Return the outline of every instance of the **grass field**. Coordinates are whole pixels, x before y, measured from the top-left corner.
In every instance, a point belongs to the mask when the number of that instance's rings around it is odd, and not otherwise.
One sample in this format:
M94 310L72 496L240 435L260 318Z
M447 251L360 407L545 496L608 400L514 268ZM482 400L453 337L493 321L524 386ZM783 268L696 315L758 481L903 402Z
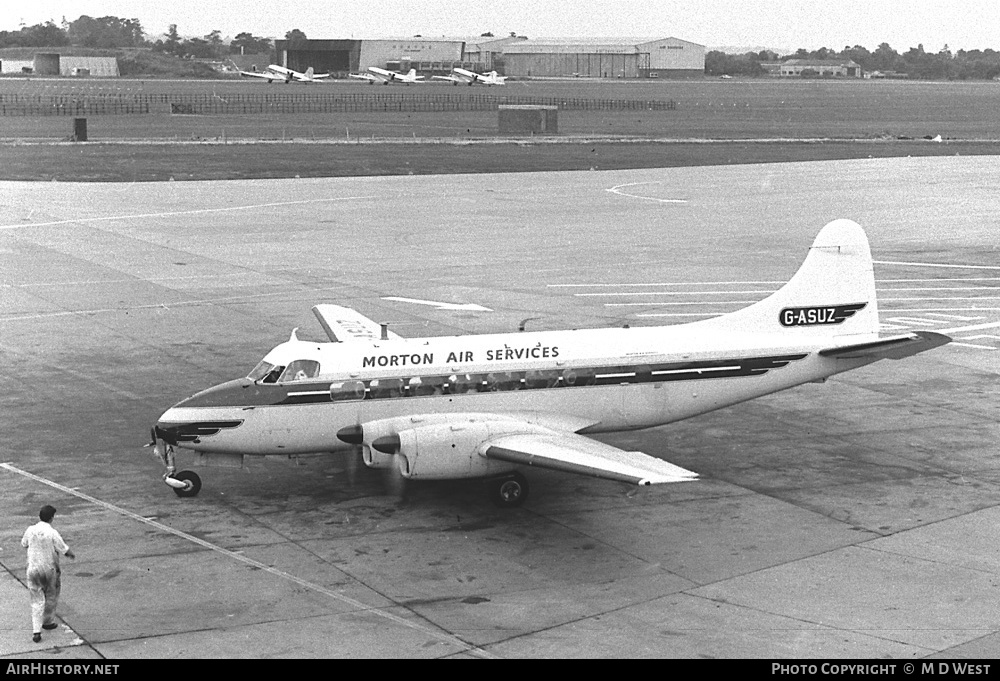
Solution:
M642 82L572 80L514 82L503 88L458 88L445 84L384 87L342 82L312 85L233 81L156 81L37 79L0 79L0 94L34 98L155 99L148 114L88 116L88 144L66 143L73 130L72 116L0 116L0 179L112 180L215 179L223 177L272 177L620 168L912 155L996 154L1000 149L1000 84L885 81L774 80L770 79ZM558 136L518 140L498 134L496 111L360 112L329 114L171 115L170 96L207 95L222 101L239 94L259 98L329 98L386 93L414 98L441 92L452 97L469 97L486 92L516 96L668 101L677 103L673 110L560 110ZM938 135L945 140L939 145L923 139Z

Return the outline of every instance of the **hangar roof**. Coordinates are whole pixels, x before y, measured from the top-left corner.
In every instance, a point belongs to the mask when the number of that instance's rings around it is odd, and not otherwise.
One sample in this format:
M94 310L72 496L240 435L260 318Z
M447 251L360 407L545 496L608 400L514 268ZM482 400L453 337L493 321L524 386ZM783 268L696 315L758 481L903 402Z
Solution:
M545 38L524 40L506 45L504 49L504 53L569 53L580 52L628 54L639 53L641 47L654 43L673 42L704 47L695 43L672 37L662 38L597 38L581 39Z

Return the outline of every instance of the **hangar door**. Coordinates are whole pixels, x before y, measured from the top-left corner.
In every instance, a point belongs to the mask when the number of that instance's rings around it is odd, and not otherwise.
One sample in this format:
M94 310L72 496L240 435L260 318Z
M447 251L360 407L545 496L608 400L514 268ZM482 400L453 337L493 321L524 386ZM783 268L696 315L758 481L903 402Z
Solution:
M360 56L360 41L350 40L308 40L295 42L279 40L275 44L280 63L288 68L303 72L311 66L317 74L328 72L337 75L344 75L357 69Z

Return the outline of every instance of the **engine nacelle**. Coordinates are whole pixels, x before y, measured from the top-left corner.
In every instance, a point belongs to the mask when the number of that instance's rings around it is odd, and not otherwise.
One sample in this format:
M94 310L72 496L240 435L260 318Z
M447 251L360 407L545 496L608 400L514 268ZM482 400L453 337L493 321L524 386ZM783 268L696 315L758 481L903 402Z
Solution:
M389 469L395 467L397 463L395 455L380 452L365 444L362 448L362 460L367 467L377 469Z
M404 478L421 479L447 479L481 477L500 474L513 470L517 467L509 463L485 458L479 451L491 437L512 429L510 424L491 422L465 422L467 423L435 424L404 430L398 433L399 448L396 455L400 473Z
M514 416L472 413L455 414L441 413L396 417L374 420L343 428L337 433L341 441L363 445L363 460L367 467L384 469L397 466L404 478L445 479L482 477L502 474L517 469L516 464L487 458L481 454L485 444L493 438L506 435L530 432L552 433L543 416L529 414Z

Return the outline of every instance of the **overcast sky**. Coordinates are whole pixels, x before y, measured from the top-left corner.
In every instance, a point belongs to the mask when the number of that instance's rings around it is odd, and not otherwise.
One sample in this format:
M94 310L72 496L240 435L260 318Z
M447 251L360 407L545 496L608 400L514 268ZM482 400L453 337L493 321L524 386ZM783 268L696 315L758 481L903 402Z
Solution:
M873 51L884 41L901 53L921 43L927 51L1000 48L1000 2L994 0L706 0L682 2L667 0L508 0L463 3L452 0L339 0L331 3L320 0L217 1L207 0L10 0L0 15L0 30L13 30L47 21L73 21L83 14L94 17L111 16L139 19L149 39L156 39L173 23L183 37L203 36L217 29L227 38L246 31L260 37L282 38L287 31L297 28L313 39L425 36L470 37L489 31L498 36L514 33L531 37L676 37L712 47L765 47L788 50L861 45Z

